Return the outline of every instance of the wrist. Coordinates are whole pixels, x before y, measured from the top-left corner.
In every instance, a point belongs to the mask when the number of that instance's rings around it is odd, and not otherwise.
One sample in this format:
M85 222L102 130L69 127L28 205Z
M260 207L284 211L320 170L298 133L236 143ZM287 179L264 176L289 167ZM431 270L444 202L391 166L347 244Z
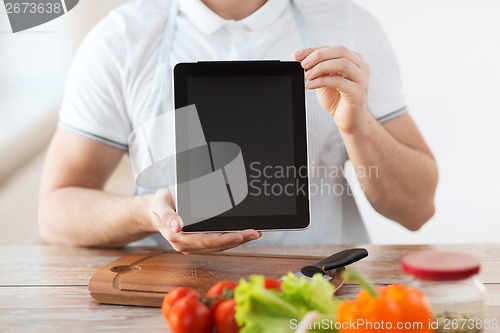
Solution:
M376 121L371 114L366 108L363 108L350 112L355 115L349 119L345 119L340 115L336 114L334 117L335 122L340 132L343 137L369 137L375 131L376 127L375 125Z
M149 233L153 233L158 232L158 228L153 221L152 217L151 210L153 195L141 195L139 196L134 196L132 199L133 203L132 205L133 209L133 213L137 222L141 232Z

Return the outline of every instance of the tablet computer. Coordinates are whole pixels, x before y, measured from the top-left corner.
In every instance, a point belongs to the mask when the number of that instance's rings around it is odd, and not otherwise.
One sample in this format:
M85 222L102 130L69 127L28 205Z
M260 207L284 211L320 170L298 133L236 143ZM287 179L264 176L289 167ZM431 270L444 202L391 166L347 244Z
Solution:
M211 62L180 63L175 66L173 76L174 84L176 167L176 207L185 224L183 231L188 232L234 231L247 229L266 230L289 230L304 229L308 227L310 219L307 161L307 136L304 79L304 72L299 62L265 61L215 61Z

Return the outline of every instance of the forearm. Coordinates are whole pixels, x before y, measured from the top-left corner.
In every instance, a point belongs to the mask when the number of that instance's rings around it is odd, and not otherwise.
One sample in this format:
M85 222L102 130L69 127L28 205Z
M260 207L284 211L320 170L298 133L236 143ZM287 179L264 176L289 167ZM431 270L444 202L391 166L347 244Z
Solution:
M40 200L39 218L40 231L44 239L49 243L65 245L119 247L142 238L156 231L151 222L149 214L151 196L127 196L112 194L97 190L78 187L62 187L43 194Z
M342 133L348 154L354 166L360 182L364 189L366 196L374 208L383 215L398 222L409 229L415 230L421 227L434 213L434 197L438 176L437 167L432 155L412 148L401 143L388 133L383 126L370 115L367 115L365 126L361 127L350 133Z

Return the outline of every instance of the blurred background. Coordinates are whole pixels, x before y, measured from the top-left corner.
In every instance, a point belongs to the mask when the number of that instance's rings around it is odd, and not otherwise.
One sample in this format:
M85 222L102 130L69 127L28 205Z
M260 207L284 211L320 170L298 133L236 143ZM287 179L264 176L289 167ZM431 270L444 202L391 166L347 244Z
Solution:
M356 197L374 243L473 243L498 242L500 236L500 156L500 74L500 2L496 0L422 0L417 2L406 0L356 0L360 5L366 8L378 18L392 42L400 63L406 96L411 113L435 154L440 168L440 181L436 199L437 213L422 230L412 233L377 214L363 197ZM57 123L57 114L63 91L66 74L77 47L89 29L112 9L127 1L121 0L82 0L73 10L56 20L22 33L11 34L5 9L0 6L0 244L32 244L41 242L37 226L37 198L44 154ZM128 166L128 162L124 159L107 186L107 190L119 193L131 193L134 185Z

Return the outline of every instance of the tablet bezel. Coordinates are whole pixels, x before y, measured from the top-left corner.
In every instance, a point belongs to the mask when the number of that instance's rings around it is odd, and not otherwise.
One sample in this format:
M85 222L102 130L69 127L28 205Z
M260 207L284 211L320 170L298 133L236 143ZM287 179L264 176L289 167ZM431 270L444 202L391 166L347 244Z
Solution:
M187 106L187 85L189 77L254 76L290 76L292 83L292 98L295 165L297 171L302 166L308 166L307 135L305 96L304 83L304 71L299 62L293 61L206 61L208 62L185 63L178 63L173 70L174 104L175 110ZM246 216L218 216L184 227L183 232L224 232L251 229L262 231L295 230L302 230L307 228L310 223L309 177L296 177L300 189L304 187L306 194L302 196L296 196L296 215L268 215ZM181 207L179 213L182 218L183 211ZM179 198L176 192L175 199ZM238 224L237 230L233 227ZM179 207L177 201L175 207Z

